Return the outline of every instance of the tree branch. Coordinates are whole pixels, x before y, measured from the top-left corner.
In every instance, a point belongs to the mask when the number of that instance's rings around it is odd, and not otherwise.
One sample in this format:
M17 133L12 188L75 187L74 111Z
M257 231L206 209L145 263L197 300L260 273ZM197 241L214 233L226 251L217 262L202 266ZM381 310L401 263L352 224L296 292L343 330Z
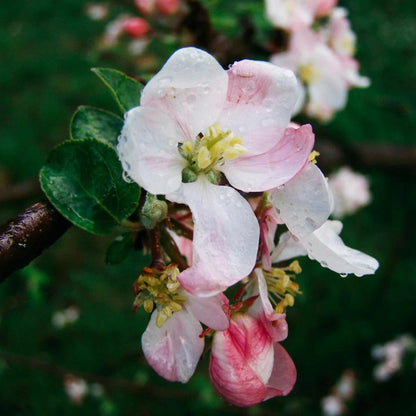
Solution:
M70 227L70 223L55 210L49 203L43 202L39 202L26 209L26 210L0 228L0 283L13 272L24 267L37 257L47 248L63 235L66 230Z

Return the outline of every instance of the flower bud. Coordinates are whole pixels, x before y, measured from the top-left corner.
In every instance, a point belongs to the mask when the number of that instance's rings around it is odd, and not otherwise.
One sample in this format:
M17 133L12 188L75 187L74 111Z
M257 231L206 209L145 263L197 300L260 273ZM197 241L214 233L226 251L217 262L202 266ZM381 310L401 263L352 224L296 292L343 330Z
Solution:
M123 29L125 33L134 38L141 38L145 36L149 31L150 27L147 21L141 18L137 17L133 17L126 19L126 20L123 24Z
M166 202L157 198L157 196L148 193L146 196L146 199L140 214L140 220L147 229L152 229L159 223L164 220L167 216L168 208Z

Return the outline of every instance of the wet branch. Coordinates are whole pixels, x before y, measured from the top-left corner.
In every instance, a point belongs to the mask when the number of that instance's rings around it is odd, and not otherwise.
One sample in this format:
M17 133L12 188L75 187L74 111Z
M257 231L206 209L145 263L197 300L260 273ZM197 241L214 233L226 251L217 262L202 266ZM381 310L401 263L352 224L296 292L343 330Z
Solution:
M47 248L63 235L70 226L70 223L63 217L47 202L40 202L31 206L0 228L0 282L6 278L13 272L24 267L41 254Z

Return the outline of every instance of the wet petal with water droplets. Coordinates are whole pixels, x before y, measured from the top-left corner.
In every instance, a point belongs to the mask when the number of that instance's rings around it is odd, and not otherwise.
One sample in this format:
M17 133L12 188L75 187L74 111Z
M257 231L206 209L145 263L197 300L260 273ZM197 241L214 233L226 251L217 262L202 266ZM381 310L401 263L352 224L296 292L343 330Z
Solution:
M291 233L300 239L311 233L322 225L329 217L332 205L332 197L328 188L327 180L316 165L309 163L305 168L281 189L277 189L272 193L271 198L272 202L280 217L287 226Z
M167 112L176 120L181 131L177 139L186 140L193 140L200 132L204 133L208 127L218 120L218 116L225 102L228 81L226 72L210 54L197 48L190 47L180 49L173 54L158 73L151 79L143 90L141 100L141 106L151 107L157 112Z
M156 319L157 311L154 311L145 332L142 334L142 348L147 361L152 368L162 377L170 381L179 381L185 384L193 374L201 356L204 346L204 340L198 337L202 331L202 327L195 317L184 309L174 313L172 317L167 320L161 328L156 327Z
M247 155L254 155L262 153L272 148L281 137L290 120L297 97L297 82L293 73L289 70L278 67L267 62L244 60L235 63L227 72L229 79L226 107L222 113L219 120L223 129L230 129L234 134L242 137L247 151Z
M287 128L281 140L271 149L265 153L249 157L242 156L234 160L227 161L221 169L231 184L238 189L246 192L265 191L283 185L295 176L303 167L307 162L314 143L314 135L310 125L304 125L297 129Z
M130 177L146 190L154 194L163 194L174 191L180 186L182 171L186 163L177 150L177 139L181 135L175 122L163 113L156 113L152 110L142 107L135 107L127 113L125 121L119 140L117 151L124 169Z
M362 276L368 274L374 274L380 264L372 257L359 251L346 246L338 235L343 225L338 221L328 221L312 234L301 240L306 249L310 258L319 261L321 265L343 275L352 273L358 276Z
M249 204L237 191L230 187L213 185L203 175L196 182L183 184L177 192L166 196L170 201L187 204L192 211L194 223L193 258L193 265L181 273L178 279L188 292L201 296L208 296L219 293L247 276L251 271L255 264L259 240L259 227L258 222Z

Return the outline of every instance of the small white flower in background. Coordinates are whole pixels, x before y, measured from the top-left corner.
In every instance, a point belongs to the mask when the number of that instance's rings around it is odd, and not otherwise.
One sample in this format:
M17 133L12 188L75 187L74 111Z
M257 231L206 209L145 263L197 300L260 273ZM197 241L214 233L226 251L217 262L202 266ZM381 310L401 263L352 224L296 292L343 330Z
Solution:
M104 396L105 392L103 387L101 384L97 383L91 383L89 391L92 397L99 398L103 396Z
M335 173L329 176L328 183L334 198L334 208L332 214L333 218L340 218L354 213L364 206L368 205L371 200L371 196L368 179L363 175L353 171L348 167L343 167Z
M346 369L343 373L341 377L337 382L331 389L331 393L327 396L322 399L321 403L322 411L325 416L337 416L344 415L347 409L346 406L346 402L352 400L355 394L356 386L356 380L355 373L351 370Z
M342 400L338 396L330 395L325 397L324 397L321 402L322 411L325 416L339 416L345 414L346 407Z
M406 353L411 351L416 352L416 340L411 336L406 334L400 336L393 340L382 345L376 345L371 351L373 358L383 361L374 368L374 377L376 381L381 382L387 381L389 379L402 368L402 360Z
M69 324L73 323L79 319L80 312L78 307L73 305L71 305L65 309L57 311L53 314L51 321L53 326L58 329L62 329L63 328Z
M108 17L109 12L108 5L101 3L87 3L85 10L86 13L89 18L96 21L100 21L103 20Z
M67 394L71 401L79 406L83 401L84 397L85 397L89 390L88 385L84 379L76 377L70 374L67 374L64 379L64 387Z

